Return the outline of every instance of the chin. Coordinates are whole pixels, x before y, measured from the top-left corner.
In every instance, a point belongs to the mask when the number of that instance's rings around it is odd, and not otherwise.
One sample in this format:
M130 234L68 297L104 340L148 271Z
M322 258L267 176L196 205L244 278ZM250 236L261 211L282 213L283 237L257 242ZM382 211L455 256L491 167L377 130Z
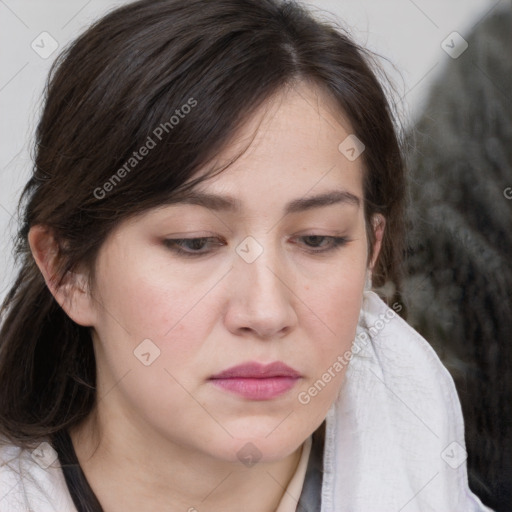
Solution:
M233 439L229 448L224 455L225 460L248 467L251 467L259 463L273 463L282 460L290 455L298 449L304 440L298 438L291 443L289 439L274 439L271 443L268 439L262 438L245 438L243 439Z
M269 463L281 460L295 452L309 435L306 433L298 432L282 431L278 432L276 427L280 422L276 422L272 428L267 428L266 422L264 429L247 428L237 432L232 432L233 438L229 441L230 449L228 455L232 462L240 462L250 464L250 461L267 462Z

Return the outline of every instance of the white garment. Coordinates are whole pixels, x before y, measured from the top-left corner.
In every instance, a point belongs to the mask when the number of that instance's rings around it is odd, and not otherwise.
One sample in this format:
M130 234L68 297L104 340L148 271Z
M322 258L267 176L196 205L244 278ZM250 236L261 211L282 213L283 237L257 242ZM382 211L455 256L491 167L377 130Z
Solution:
M327 415L321 512L492 512L469 490L465 457L464 425L461 407L453 380L431 346L391 308L386 305L375 292L365 290L360 319L353 348L354 356L350 362L341 392ZM365 341L367 334L371 340Z
M62 470L57 463L55 468L53 464L45 468L46 464L40 465L34 459L31 452L12 445L0 445L0 512L77 512L67 488Z
M372 291L365 291L352 357L339 396L327 413L321 512L492 512L469 490L465 457L464 427L461 408L453 380L429 344ZM49 467L45 470L36 463L29 452L8 445L0 448L0 496L0 512L76 512L60 468ZM16 463L2 464L14 457ZM23 479L18 476L20 470L26 475Z

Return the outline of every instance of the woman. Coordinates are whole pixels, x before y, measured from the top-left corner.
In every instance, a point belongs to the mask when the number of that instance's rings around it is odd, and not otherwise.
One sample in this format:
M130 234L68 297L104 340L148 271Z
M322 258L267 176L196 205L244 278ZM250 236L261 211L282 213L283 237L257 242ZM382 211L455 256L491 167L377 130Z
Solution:
M271 0L145 0L116 9L79 37L60 59L50 74L45 107L38 129L34 173L23 193L23 223L19 237L20 273L4 304L0 355L1 431L3 436L0 503L5 510L113 511L337 511L488 510L467 487L462 415L453 382L431 348L408 325L369 288L397 278L403 235L404 167L392 113L366 53L343 32L317 20L299 5Z

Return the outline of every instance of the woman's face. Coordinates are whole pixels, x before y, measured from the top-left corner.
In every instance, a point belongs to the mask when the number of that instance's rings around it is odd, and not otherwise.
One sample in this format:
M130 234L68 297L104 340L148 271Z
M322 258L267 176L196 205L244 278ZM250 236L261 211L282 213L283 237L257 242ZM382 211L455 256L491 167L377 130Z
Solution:
M226 461L253 459L273 462L290 454L322 423L342 384L346 366L339 362L352 343L361 306L367 263L367 246L364 217L361 158L347 158L338 147L351 133L349 124L342 126L334 116L334 104L314 89L301 85L267 104L268 112L260 110L240 132L235 142L217 157L221 164L247 144L256 130L256 137L245 154L226 170L194 189L209 199L161 207L121 224L103 244L97 260L95 299L90 303L98 368L99 406L109 411L109 418L147 440L155 438ZM279 362L295 371L295 378L278 368L268 378L256 378L253 371L243 375L236 371L221 380L211 378L233 367L253 362L263 365ZM172 239L198 239L178 242Z

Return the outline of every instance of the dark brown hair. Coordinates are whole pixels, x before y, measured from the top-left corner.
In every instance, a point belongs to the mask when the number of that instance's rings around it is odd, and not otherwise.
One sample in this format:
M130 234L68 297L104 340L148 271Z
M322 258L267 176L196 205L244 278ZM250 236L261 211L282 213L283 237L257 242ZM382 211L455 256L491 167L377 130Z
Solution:
M37 129L33 173L24 190L18 207L22 221L15 248L20 271L3 304L0 337L0 433L20 446L77 424L91 412L95 400L96 366L89 328L74 324L52 296L31 254L27 239L30 227L39 224L50 227L59 246L57 283L80 264L87 266L93 283L95 258L106 237L122 220L166 203L212 174L191 180L196 170L210 163L259 105L283 88L303 79L312 82L332 96L349 120L355 135L365 144L363 158L365 215L370 251L374 242L370 218L376 212L383 214L387 223L381 252L372 277L377 287L392 279L397 284L403 247L404 168L399 130L371 53L353 42L340 26L320 19L295 2L261 0L142 0L116 9L95 23L60 55L50 71L45 92L45 106ZM150 137L156 144L146 156L126 166L135 151L147 144ZM161 140L154 134L161 127Z

